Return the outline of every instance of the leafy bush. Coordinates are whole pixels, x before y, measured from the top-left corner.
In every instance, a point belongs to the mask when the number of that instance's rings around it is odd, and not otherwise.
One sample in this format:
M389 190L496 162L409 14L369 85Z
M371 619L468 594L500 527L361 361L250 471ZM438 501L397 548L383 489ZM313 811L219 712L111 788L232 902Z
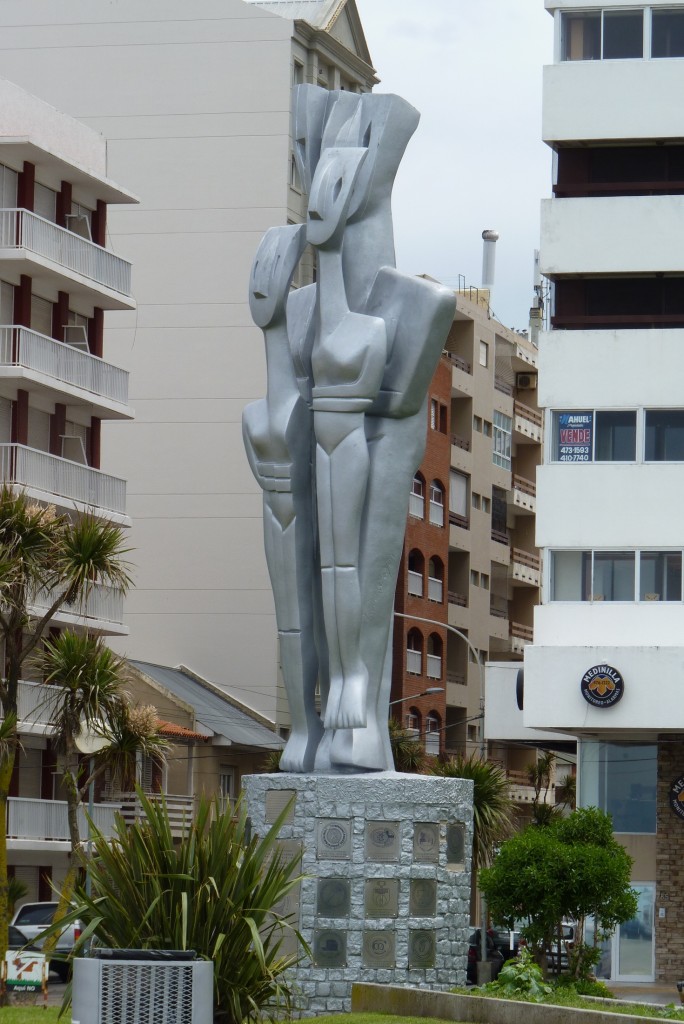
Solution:
M508 998L516 998L536 1002L542 1002L552 991L551 986L544 983L542 972L528 949L523 947L519 952L517 958L507 961L502 968L496 980L483 987L487 995L501 995Z
M275 909L300 881L297 861L283 862L275 841L287 808L264 837L249 837L245 808L239 804L234 813L222 813L219 802L200 798L194 820L186 827L182 842L175 841L166 807L138 792L142 813L141 820L129 826L118 815L113 838L108 839L96 831L91 869L91 896L80 885L75 892L72 911L62 922L80 919L84 930L75 947L75 956L82 955L87 941L108 948L193 949L201 956L214 962L215 1020L228 1024L279 1017L290 1008L292 993L283 973L297 962L299 954L282 952L283 939L291 926ZM296 933L298 949L304 940Z

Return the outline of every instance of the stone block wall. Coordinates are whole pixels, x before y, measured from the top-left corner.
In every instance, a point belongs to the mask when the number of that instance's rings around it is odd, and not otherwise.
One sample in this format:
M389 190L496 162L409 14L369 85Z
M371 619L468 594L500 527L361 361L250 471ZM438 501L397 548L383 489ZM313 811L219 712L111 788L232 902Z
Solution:
M684 817L680 817L671 809L669 796L671 784L678 778L684 776L684 735L660 735L658 743L657 822L655 939L656 953L656 981L675 982L684 978ZM659 908L664 908L665 916L659 917Z

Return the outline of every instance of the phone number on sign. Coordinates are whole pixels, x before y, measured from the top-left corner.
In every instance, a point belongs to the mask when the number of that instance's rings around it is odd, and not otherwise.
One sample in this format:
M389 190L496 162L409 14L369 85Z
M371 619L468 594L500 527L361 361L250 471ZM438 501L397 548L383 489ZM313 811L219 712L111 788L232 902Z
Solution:
M581 449L568 454L560 454L559 459L560 462L590 462L590 456L585 449L583 454Z

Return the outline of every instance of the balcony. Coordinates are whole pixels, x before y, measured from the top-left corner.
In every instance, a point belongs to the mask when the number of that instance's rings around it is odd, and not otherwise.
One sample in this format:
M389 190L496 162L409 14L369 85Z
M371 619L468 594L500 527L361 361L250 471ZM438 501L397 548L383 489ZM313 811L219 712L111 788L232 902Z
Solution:
M448 603L451 604L462 607L467 607L467 596L450 590L448 593Z
M429 503L429 522L433 525L440 527L444 527L444 506L441 502L431 499Z
M21 387L26 387L28 382L36 383L44 393L45 388L52 391L55 401L63 401L65 390L69 398L69 404L74 404L75 400L96 407L98 416L109 418L113 416L131 417L127 408L128 396L128 373L86 352L23 327L7 325L0 327L0 392L4 381L11 390L4 391L7 398L14 398L18 377L22 380Z
M534 482L516 474L512 475L512 489L508 493L509 505L514 509L517 514L532 515L536 513L536 486Z
M511 548L510 578L516 583L537 588L541 585L541 560L539 556L518 548Z
M129 523L125 514L126 492L126 482L85 465L19 444L0 444L0 478L5 482L14 484L24 489L34 498L65 508L92 512L121 523Z
M407 649L406 654L406 669L407 673L417 675L422 675L422 654L420 650Z
M155 804L164 801L168 814L172 836L179 838L183 837L194 816L194 800L193 796L153 793L145 793L146 798ZM130 825L145 818L140 800L136 793L120 793L115 796L120 806L121 814L126 824Z
M441 579L428 576L428 592L427 596L429 601L442 604L443 600L443 582Z
M47 732L52 710L50 696L57 689L44 684L26 681L20 681L18 687L18 696L17 719L20 724L20 733L32 732L40 734Z
M420 519L424 519L424 498L420 495L412 492L409 496L409 515Z
M120 590L101 584L94 584L83 604L63 605L54 616L55 624L84 626L101 634L124 635L128 633L128 628L123 625L123 595ZM53 603L55 593L41 590L36 596L29 610L32 615L37 617L43 615Z
M533 643L533 628L516 622L510 622L511 653L518 655L522 657L524 654L524 649L527 644Z
M452 432L451 437L451 445L466 452L470 452L472 449L472 444L470 440L462 437Z
M509 383L501 378L495 376L494 384L494 388L501 393L509 396L513 396L513 386Z
M427 654L427 665L426 674L428 678L437 680L441 679L442 673L442 656L431 654Z
M514 428L515 440L519 443L535 443L540 444L542 440L542 432L543 420L542 415L539 411L529 407L516 400L514 404Z
M502 565L508 566L510 563L510 557L509 536L507 530L493 526L491 530L491 540L494 542L491 549L491 557L492 561Z
M103 308L118 309L136 308L131 296L131 264L111 252L27 210L13 208L0 210L0 259L14 261L18 272L30 274L39 284L41 278L58 279L56 283L71 294L85 293L94 304Z
M69 836L66 801L47 800L18 797L10 797L8 801L7 828L7 835L10 847L23 848L27 841L40 843L51 842L69 844ZM95 804L93 818L95 826L107 837L114 835L115 814L119 808L117 804ZM79 822L81 837L87 836L88 828L85 810L82 806L79 812ZM21 846L13 841L21 841Z
M456 396L471 397L473 392L473 376L472 365L465 359L453 352L446 352L444 353L452 366L452 380L451 384L452 396Z

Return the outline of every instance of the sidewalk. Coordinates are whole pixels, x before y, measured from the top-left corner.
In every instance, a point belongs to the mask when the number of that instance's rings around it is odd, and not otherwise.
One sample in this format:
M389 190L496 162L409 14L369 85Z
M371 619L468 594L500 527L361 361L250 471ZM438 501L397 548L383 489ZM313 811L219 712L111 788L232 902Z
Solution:
M668 983L659 982L647 984L630 984L606 983L616 998L625 1001L666 1005L673 1002L678 1008L680 1004L678 991L674 982Z

